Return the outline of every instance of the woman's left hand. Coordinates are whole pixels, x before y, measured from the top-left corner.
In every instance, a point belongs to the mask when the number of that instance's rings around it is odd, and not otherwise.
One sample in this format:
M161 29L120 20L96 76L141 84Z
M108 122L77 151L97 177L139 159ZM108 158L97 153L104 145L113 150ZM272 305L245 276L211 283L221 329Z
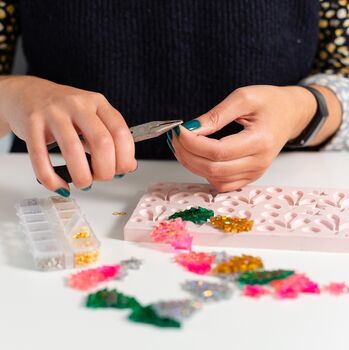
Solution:
M259 85L240 88L232 93L223 101L207 113L194 120L187 122L168 135L168 142L179 162L192 172L207 179L218 191L222 192L236 190L257 179L263 174L280 151L288 141L297 137L311 120L316 111L317 105L314 96L306 89L296 86L280 87ZM244 130L236 134L224 137L219 140L206 137L234 121L244 126Z

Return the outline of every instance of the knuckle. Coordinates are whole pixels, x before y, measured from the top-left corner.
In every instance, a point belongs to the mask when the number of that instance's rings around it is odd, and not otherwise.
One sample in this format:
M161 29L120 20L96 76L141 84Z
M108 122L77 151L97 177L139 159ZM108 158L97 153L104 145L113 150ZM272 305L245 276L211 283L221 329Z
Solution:
M73 138L75 139L70 140L66 140L61 146L60 145L62 153L67 156L70 157L74 156L81 151L82 147L82 146L81 142L77 139Z
M256 95L251 89L244 87L240 88L238 88L235 92L236 96L238 96L245 104L250 105L255 105L257 101Z
M65 97L65 103L66 103L76 109L82 109L86 108L86 105L88 102L83 94L79 94L75 93L77 94L70 94Z
M224 147L221 147L217 148L213 148L211 152L212 159L214 159L216 161L224 161L229 159L226 149Z
M108 103L107 99L106 98L102 93L98 92L93 92L92 95L93 98L100 103Z
M216 177L220 175L219 170L219 168L216 163L212 162L208 165L207 164L206 172L207 170L207 175L210 177Z
M216 108L212 108L211 110L206 113L206 117L207 117L210 124L214 127L220 125L221 116L220 115Z
M93 147L103 150L108 150L113 147L114 143L112 137L106 132L99 132L94 135L92 143L93 145Z

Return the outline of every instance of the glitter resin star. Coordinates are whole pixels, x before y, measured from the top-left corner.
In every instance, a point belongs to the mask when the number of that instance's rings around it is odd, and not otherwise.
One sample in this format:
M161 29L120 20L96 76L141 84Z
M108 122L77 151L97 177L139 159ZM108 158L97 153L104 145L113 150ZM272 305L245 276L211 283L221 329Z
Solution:
M200 280L194 280L192 281L186 281L182 286L184 290L190 293L193 297L205 302L210 301L218 301L228 299L232 296L232 289L227 284L223 283L216 283L208 282Z
M210 221L213 226L224 231L225 232L230 234L237 233L246 232L251 230L253 226L253 221L245 218L230 217L224 216L215 216L210 218Z
M69 276L68 279L68 285L72 288L80 290L87 290L91 289L95 287L99 284L106 281L113 279L121 278L123 276L122 269L121 265L106 265L91 269L83 270Z
M198 206L200 207L192 207L186 210L177 212L168 217L170 218L168 219L175 219L180 217L182 220L186 221L190 221L196 224L202 224L206 222L212 217L214 216L214 211Z
M181 322L185 319L190 317L196 312L201 309L202 305L200 301L196 300L188 299L183 300L167 301L162 301L152 304L151 305L152 309L161 317L170 318Z
M169 244L176 249L180 249L191 250L192 242L193 237L186 228L186 223L180 217L175 219L161 222L151 231L150 235L155 242L165 243Z
M207 273L211 270L211 266L215 259L215 258L212 254L203 252L190 252L186 253L179 254L174 257L175 262L176 262L191 272L202 275Z

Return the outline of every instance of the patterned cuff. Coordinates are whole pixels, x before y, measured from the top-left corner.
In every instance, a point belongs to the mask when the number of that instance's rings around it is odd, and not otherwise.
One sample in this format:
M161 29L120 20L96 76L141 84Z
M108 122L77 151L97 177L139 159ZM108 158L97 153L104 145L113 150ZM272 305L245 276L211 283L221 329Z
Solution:
M320 74L316 74L305 79L300 82L300 85L308 85L315 84L323 86L333 91L339 100L341 104L342 110L342 122L340 127L336 134L332 138L325 146L320 149L322 151L340 151L349 150L349 78L342 77L337 75Z

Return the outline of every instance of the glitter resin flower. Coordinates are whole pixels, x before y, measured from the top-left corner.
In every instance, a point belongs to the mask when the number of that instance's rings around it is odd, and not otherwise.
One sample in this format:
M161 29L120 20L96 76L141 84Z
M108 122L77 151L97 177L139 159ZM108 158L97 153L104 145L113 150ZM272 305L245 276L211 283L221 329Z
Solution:
M157 242L166 243L171 245L176 249L182 249L191 250L193 237L189 233L186 228L186 223L180 217L175 219L161 222L151 231L150 235L156 243Z
M213 226L222 230L227 233L237 233L246 232L251 230L253 226L253 221L245 218L230 217L224 216L215 216L210 218L210 221Z
M242 273L248 271L252 271L264 268L263 267L263 263L260 257L258 257L247 255L242 255L240 256L234 256L225 261L220 263L215 266L212 272L215 275L222 276L231 274L235 274Z
M211 266L215 259L215 258L212 254L203 252L189 252L187 253L183 253L175 256L174 260L179 264L184 267L189 271L200 275L208 273L211 269Z
M255 298L259 298L262 296L270 293L268 289L260 285L245 285L243 290L242 293L245 296Z

